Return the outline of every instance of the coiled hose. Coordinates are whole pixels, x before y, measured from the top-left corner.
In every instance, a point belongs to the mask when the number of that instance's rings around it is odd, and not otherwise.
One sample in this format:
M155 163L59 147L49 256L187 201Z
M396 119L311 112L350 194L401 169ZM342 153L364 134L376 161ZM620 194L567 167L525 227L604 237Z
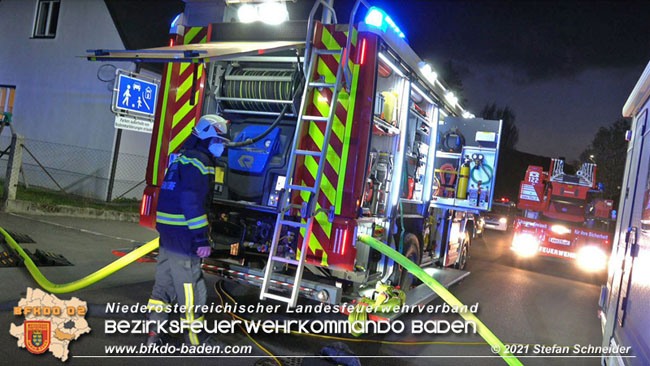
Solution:
M278 115L272 124L266 130L256 137L247 139L239 142L229 142L224 145L228 148L237 148L251 145L262 139L272 132L275 127L279 124L289 110L290 104L284 104ZM290 85L293 84L294 89L292 94L292 99L295 100L301 90L304 78L302 72L296 72L294 75L294 79L292 83L278 86L279 88L278 93L284 96L290 92ZM268 84L265 88L270 88L269 94L273 92L274 87L272 84ZM265 96L262 92L261 85L259 91L261 96ZM267 82L260 82L260 84L269 83ZM286 90L283 93L282 90Z

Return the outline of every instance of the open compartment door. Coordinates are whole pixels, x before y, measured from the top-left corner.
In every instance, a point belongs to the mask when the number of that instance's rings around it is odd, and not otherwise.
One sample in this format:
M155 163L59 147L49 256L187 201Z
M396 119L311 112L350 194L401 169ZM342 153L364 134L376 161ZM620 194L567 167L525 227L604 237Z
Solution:
M208 60L218 60L244 56L259 55L291 49L300 48L304 48L305 41L260 41L258 42L218 42L198 43L179 45L168 47L151 48L136 50L108 50L100 49L87 51L88 53L85 57L92 61L122 61L145 62L184 62L195 63L204 62Z
M502 125L502 121L485 120L480 118L467 119L459 117L447 116L439 120L438 129L438 136L435 152L432 203L433 207L449 208L468 211L490 211L494 193Z

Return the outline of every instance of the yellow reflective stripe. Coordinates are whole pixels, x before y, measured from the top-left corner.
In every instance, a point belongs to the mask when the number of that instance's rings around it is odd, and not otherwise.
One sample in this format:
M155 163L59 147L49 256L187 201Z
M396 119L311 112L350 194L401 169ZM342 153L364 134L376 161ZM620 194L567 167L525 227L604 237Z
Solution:
M174 221L170 220L166 220L163 218L158 218L157 216L156 221L158 223L160 223L168 225L179 226L187 226L187 223L185 222Z
M329 30L324 27L322 27L322 34L321 39L323 43L328 50L339 50L343 48L344 47L338 44L338 43L329 31Z
M192 75L183 81L183 82L178 88L176 95L176 102L182 98L188 91L192 85L194 81ZM200 79L202 72L202 65L192 66L197 68L196 75L197 73L197 79ZM181 75L186 67L179 72L179 75ZM181 65L191 65L188 63L181 63ZM196 94L195 96L194 95L196 101Z
M182 214L171 214L159 211L157 211L157 215L160 216L168 218L185 219L185 216Z
M200 216L187 220L188 225L190 223L196 222L202 220L207 220L207 215L205 214Z
M172 127L177 125L180 120L186 116L193 107L193 105L191 105L191 99L188 99L182 107L174 114L172 123Z
M343 148L341 158L341 165L339 169L339 177L337 187L337 192L335 206L335 214L338 215L341 213L343 190L346 177L348 159L351 141L351 129L353 124L354 112L356 101L359 71L359 66L354 64L353 71L353 84L351 87L351 96L348 101L348 112L344 135L344 139L340 140L343 142Z
M206 222L202 222L202 223L191 225L192 224L188 224L189 229L192 230L203 228L208 226L208 223Z
M187 220L183 214L170 214L158 211L156 217L156 222L168 225L181 226L188 226L190 230L199 229L205 227L209 225L208 218L206 214Z
M195 118L193 117L189 124L175 136L170 143L169 151L172 152L176 151L176 150L187 138L191 133L194 125L195 125Z
M334 204L336 191L324 172L322 173L321 179L321 183L320 187L321 191L325 194L330 203ZM304 163L308 170L311 174L315 180L317 175L318 169L318 164L313 156L307 156L304 161Z
M149 299L147 306L147 310L152 310L158 312L162 312L166 309L164 308L171 306L171 305L162 301L154 299Z
M193 307L194 303L192 283L184 283L185 302L186 308L186 318L187 322L191 324L194 320L194 316ZM199 345L199 342L197 334L188 329L188 334L190 341L192 345Z
M338 172L340 163L340 158L334 149L328 144L326 158L332 167L334 171ZM313 140L320 146L322 146L324 140L324 136L318 127L313 122L309 128L309 133Z
M178 87L176 95L176 102L184 96L185 94L190 88L193 82L193 77L189 77L185 80L184 80L182 84ZM190 63L186 64L189 65L189 64Z
M154 304L167 305L171 305L160 300L153 299L149 299L148 304Z
M183 62L179 64L179 75L183 74L183 73L190 65L190 63Z
M194 38L203 28L204 27L190 27L185 35L183 40L184 44L189 44Z
M195 158L189 158L185 156L181 155L176 161L180 162L182 164L187 165L185 164L190 164L196 167L203 175L210 174L215 174L215 169L212 167L207 167L199 160Z

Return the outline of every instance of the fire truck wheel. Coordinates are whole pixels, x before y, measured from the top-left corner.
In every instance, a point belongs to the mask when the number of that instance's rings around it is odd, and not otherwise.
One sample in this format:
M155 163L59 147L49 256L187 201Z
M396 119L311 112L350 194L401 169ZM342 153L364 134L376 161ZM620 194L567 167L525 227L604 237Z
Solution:
M421 261L420 244L417 236L411 233L405 234L404 243L404 256L413 262L419 265ZM399 283L400 289L406 291L410 289L414 284L416 280L413 275L400 266L399 265L399 270L400 274Z
M467 234L466 237L464 241L463 242L459 256L457 262L454 266L457 269L463 270L466 268L467 262L469 258L469 239Z

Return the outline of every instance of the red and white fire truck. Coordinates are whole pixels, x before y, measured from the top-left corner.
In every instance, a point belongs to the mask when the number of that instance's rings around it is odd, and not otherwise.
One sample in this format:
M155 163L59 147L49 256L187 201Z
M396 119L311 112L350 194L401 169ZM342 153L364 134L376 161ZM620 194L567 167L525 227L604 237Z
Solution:
M596 198L602 190L596 189L596 164L584 163L574 175L566 174L564 170L564 160L552 159L549 173L539 166L529 166L524 179L520 185L519 201L517 207L523 211L523 216L517 217L514 222L511 249L520 257L527 258L538 256L558 258L576 263L581 268L588 271L601 271L606 269L611 248L611 235L608 231L613 201Z
M109 61L165 62L152 136L146 188L142 202L141 225L155 226L156 200L168 163L202 115L219 113L230 121L231 140L235 142L219 160L216 168L214 198L210 213L212 234L217 250L202 266L206 272L261 287L261 299L273 299L295 305L299 295L331 304L354 298L381 281L410 290L414 278L388 258L364 245L357 245L357 234L369 234L400 251L448 287L468 274L463 270L468 258L476 213L491 209L502 122L473 118L429 65L422 61L407 44L404 34L386 12L357 0L348 24L331 24L313 19L320 5L328 6L326 2L316 1L307 21L290 21L276 27L262 23L214 23L195 27L190 14L184 14L173 28L169 47L131 51L95 50L87 57L92 60ZM407 302L421 303L435 295L427 288L417 287L407 294Z

